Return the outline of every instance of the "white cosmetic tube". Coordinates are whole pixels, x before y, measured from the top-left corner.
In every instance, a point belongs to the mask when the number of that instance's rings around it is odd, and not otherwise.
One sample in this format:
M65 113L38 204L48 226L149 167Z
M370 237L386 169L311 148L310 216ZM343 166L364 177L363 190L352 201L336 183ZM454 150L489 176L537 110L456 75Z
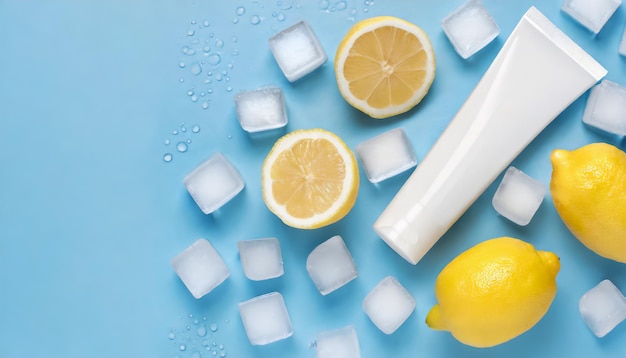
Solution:
M567 107L605 75L607 71L552 23L536 7L531 7L521 19L476 87L429 152L374 224L374 230L385 242L410 263L416 264L528 144Z

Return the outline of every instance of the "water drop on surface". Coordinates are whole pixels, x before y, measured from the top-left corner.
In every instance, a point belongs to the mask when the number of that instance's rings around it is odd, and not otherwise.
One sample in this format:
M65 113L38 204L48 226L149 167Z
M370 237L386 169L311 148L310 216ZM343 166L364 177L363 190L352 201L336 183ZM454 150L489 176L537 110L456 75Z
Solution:
M184 83L184 78L179 78L179 82L182 83Z
M218 325L214 323L210 325L210 329L212 332L216 332L218 329ZM213 345L215 345L215 342L213 342Z
M193 125L192 130L193 133L198 133L200 130L200 126L196 124L197 125ZM204 317L203 320L205 320Z
M182 142L181 142L177 144L177 150L178 148L180 152L180 150L179 147L181 143L184 145L184 143ZM187 330L190 330L191 328L188 324L186 327ZM183 152L186 150L181 151Z
M226 357L226 352L222 351L221 353L220 351L220 357Z
M283 13L279 13L276 18L279 21L284 21L286 19L286 15Z
M191 65L191 72L192 74L197 76L198 75L202 72L202 69L200 65L201 64L195 63Z
M205 27L209 27L210 26L210 22L208 20L204 20L203 22L203 26Z
M221 58L219 54L215 53L212 53L208 55L208 59L207 60L209 64L214 66L219 64L221 62Z
M211 38L215 37L214 36L214 33L210 33L209 36Z
M176 147L179 152L183 153L187 151L188 149L188 147L186 143L184 142L179 142ZM190 330L190 328L191 327L187 326L187 330Z
M206 326L202 325L200 325L197 329L196 334L201 337L205 337L207 335L207 331Z
M180 63L179 61L179 66L180 68L184 68L186 65L185 63L181 61Z
M170 332L168 335L168 337L170 340L174 340L176 338L176 334L174 332ZM165 158L164 159L165 161Z
M216 39L215 44L216 47L219 48L223 48L224 44L224 41L220 39Z
M196 102L198 99L196 95L192 95L191 97L191 101L194 102Z
M165 145L169 145L170 144L170 140L168 139L167 138L164 142Z
M195 20L191 20L190 23L190 24L195 25L197 22Z
M191 145L192 141L191 139L187 139L186 141L189 145L190 143Z
M171 133L174 135L177 135L178 133L178 131L177 130L173 130Z
M185 344L181 344L179 347L180 352L181 351L185 351L186 350L186 346Z
M197 351L195 352L189 357L194 358L202 358L202 356L200 352Z
M216 356L217 354L217 352L216 351L212 351L212 355Z
M203 53L204 51L205 55L208 55L209 54L211 49L210 48L209 46L204 46L203 49Z
M335 4L337 10L341 11L346 9L347 7L347 3L344 1L340 1Z
M319 6L320 10L327 10L329 6L329 1L325 0L323 0L319 2Z
M221 74L217 74L215 77L215 78L217 81L221 81L222 80L222 76Z
M209 103L207 102L203 102L201 105L203 109L208 109L209 107Z
M181 133L182 131L183 133L187 131L188 130L184 127L182 127L181 129Z
M229 92L230 92L234 89L232 87L228 86L227 88L226 86L226 91Z
M241 6L236 9L236 11L237 15L241 16L245 14L245 8L242 6Z
M187 36L191 36L195 35L195 30L193 29L189 29L187 32Z
M168 153L163 156L163 161L166 162L170 162L173 158L171 154Z
M260 23L261 21L260 17L256 15L255 15L251 17L250 22L252 25L256 25Z
M192 96L194 93L194 91L192 90L188 90L187 93L188 96Z
M233 18L232 23L235 24L239 23L239 19L237 18Z
M210 93L208 94L213 93L213 89L208 89L207 92Z

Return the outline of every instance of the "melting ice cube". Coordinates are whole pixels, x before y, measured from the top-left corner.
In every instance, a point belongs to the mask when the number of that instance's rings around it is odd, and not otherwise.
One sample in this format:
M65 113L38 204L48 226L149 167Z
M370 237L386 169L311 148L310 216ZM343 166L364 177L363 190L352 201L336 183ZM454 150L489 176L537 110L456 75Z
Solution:
M279 32L270 38L269 43L270 48L279 66L287 79L291 82L295 81L312 72L326 62L327 58L326 54L320 43L307 21L301 21L284 30Z
M452 13L442 20L441 24L444 32L452 44L456 51L462 58L467 59L487 45L499 35L499 28L495 21L480 0L470 0Z
M379 135L360 144L356 148L356 152L361 162L366 175L369 181L373 183L377 183L403 172L413 167L418 163L412 147L404 131L400 127L392 130Z
M284 300L281 294L277 292L273 292L255 297L247 301L239 303L239 310L246 333L252 345L265 345L290 337L293 333L292 326Z
M413 311L416 304L414 299L408 291L392 276L387 276L380 281L367 295L363 302L363 310L374 324L385 334L392 334L403 324Z
M341 236L337 235L327 240L315 248L309 255L306 262L306 267L309 274L315 285L321 294L325 295L341 287L352 280L357 277L358 273L352 257Z
M237 113L240 124L244 130L251 133L285 127L288 121L283 91L279 88L273 87L269 87L238 93L234 98Z
M269 279L281 276L284 272L279 240L275 238L263 238L261 239L239 241L237 244L239 251L241 261L245 275L250 279L256 281Z
M171 264L177 274L194 297L198 299L207 294L229 277L230 273L228 268L218 253L208 240L203 239L199 239L171 260Z
M501 215L513 222L519 225L524 226L529 223L541 204L545 195L546 189L543 183L529 176L517 168L510 166L505 173L499 186L498 187L492 200L492 204L495 210Z
M358 338L356 332L353 326L350 325L339 329L324 331L318 334L314 344L316 351L316 358L361 358Z
M588 98L582 119L586 124L604 131L622 136L626 136L626 88L616 83L604 79L601 83L593 87Z
M243 190L245 184L243 179L235 167L220 153L217 152L210 157L198 166L184 178L184 184L192 197L199 207L205 214L209 214L216 210L226 203Z
M626 319L626 299L615 285L609 280L604 280L596 286L584 294L579 301L579 310L583 320L591 330L597 337L603 337L615 328L618 324Z
M621 4L621 0L566 0L562 5L561 10L570 16L581 24L595 34L599 33L603 27L616 10Z

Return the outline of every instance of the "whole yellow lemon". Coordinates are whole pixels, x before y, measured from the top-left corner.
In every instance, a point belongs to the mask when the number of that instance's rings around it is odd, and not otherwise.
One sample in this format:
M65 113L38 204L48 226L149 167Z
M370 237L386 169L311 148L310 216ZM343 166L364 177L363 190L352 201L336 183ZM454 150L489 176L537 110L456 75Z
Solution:
M593 143L572 151L558 149L553 151L550 158L553 166L550 189L554 205L562 220L576 238L591 250L602 256L619 262L626 263L626 153L611 145L604 143Z
M450 331L453 336L462 343L476 347L491 347L513 339L533 327L547 312L556 294L556 276L560 269L560 259L552 252L538 251L530 244L515 238L501 237L482 242L462 253L450 262L441 272L436 281L435 292L438 303L428 313L426 323L431 329Z

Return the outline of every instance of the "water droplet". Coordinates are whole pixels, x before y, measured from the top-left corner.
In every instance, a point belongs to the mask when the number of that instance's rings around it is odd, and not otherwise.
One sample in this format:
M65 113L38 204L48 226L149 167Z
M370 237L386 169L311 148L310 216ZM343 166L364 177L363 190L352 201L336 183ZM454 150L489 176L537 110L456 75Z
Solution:
M173 158L171 154L167 153L163 156L163 161L166 162L170 162Z
M236 9L236 11L237 15L241 16L245 14L245 8L241 6Z
M231 39L231 40L233 43L237 43L238 39L236 36L233 36Z
M221 353L220 351L220 357L226 357L226 352L222 351Z
M176 147L179 152L183 153L187 151L188 149L188 147L186 143L184 142L179 142ZM190 330L191 327L190 326L186 326L187 330Z
M219 64L221 61L221 57L219 54L215 53L211 53L210 55L209 53L207 60L209 64L214 66Z
M218 329L218 325L214 323L210 325L210 329L212 332L216 332ZM213 342L213 345L215 345L215 342Z
M196 38L195 38L190 42L195 45L196 45L200 43L200 40Z
M220 351L221 350L225 349L224 348L224 347L221 343L219 346Z
M252 25L256 25L260 23L261 21L260 17L256 15L255 15L251 17L250 22Z
M344 1L340 1L335 4L337 10L341 11L346 9L347 7L347 3Z
M231 77L227 76L224 78L225 82L230 82L230 78Z
M217 81L221 81L222 80L222 76L221 74L217 74L215 77L215 78Z
M182 142L180 142L177 144L177 148L181 153L182 152L186 151L186 149L182 151L180 149L180 147L179 149L181 143L184 145L184 143ZM186 327L187 330L191 330L191 328L188 324Z
M192 96L194 93L194 91L192 90L188 90L187 93L188 96Z
M195 25L197 22L195 20L191 20L190 23L190 24Z
M203 49L202 49L206 56L207 55L209 54L211 49L210 48L209 46L204 46Z
M176 334L172 331L168 334L168 338L171 340L174 340L176 338ZM165 161L165 158L164 159Z
M219 48L223 48L224 44L224 41L220 39L216 39L215 44L216 47Z
M367 13L369 10L370 9L364 8L363 11L365 13Z
M319 6L320 10L327 10L329 6L329 1L325 0L323 0L319 2Z
M209 36L211 38L215 37L214 36L214 33L210 33Z
M168 139L167 138L164 142L165 145L169 145L170 144L170 140Z
M212 355L215 356L217 355L217 352L216 351L212 351Z
M192 358L202 358L202 356L200 352L196 351L189 357Z
M213 93L213 89L209 88L211 89L209 89L206 91L210 94Z
M227 88L226 86L226 91L229 92L230 92L234 89L232 87L228 86Z
M188 130L184 127L182 127L181 130L181 132L185 132Z
M274 11L272 14L272 17L276 17L277 15L276 11L275 13Z
M180 352L181 351L185 351L186 350L186 346L185 344L181 344L179 347Z
M190 143L191 145L192 141L191 139L187 139L186 141L189 145Z
M179 78L179 82L182 83L184 83L184 78Z
M207 320L207 317L205 316L204 315L202 319L205 321ZM199 129L199 126L198 127Z
M196 124L196 126L195 124L192 128L192 132L194 133L198 133L200 130L200 126ZM204 317L203 320L205 320Z
M191 101L194 102L196 102L198 99L196 95L192 95L191 97Z
M201 92L200 95L201 97L205 97L206 95L206 93L205 92Z
M228 140L232 139L232 135L230 133L228 136L227 134L227 139L230 139Z
M201 105L203 109L208 109L209 107L209 103L207 102L203 102Z
M225 76L226 74L227 76L228 72L227 70L223 70L222 69L221 74Z
M195 31L194 29L190 29L188 30L187 31L187 36L191 36L195 35Z
M237 56L239 54L239 50L237 49L233 49L231 52L231 53L233 56Z
M217 346L216 342L212 342L212 346L216 347Z
M278 14L276 18L279 21L284 21L286 19L286 15L282 12Z
M232 23L235 24L239 23L239 19L237 18L233 18Z
M173 135L177 135L178 133L178 131L177 130L173 130L172 133Z
M180 63L179 61L179 66L180 68L184 68L186 65L185 63L181 61Z
M207 331L206 326L202 325L200 325L197 329L197 335L201 337L205 337L207 333Z
M191 65L191 72L192 74L197 76L198 75L202 72L202 69L200 65L201 64L195 63Z
M210 26L210 22L208 20L204 20L203 22L203 26L205 27L209 27Z

